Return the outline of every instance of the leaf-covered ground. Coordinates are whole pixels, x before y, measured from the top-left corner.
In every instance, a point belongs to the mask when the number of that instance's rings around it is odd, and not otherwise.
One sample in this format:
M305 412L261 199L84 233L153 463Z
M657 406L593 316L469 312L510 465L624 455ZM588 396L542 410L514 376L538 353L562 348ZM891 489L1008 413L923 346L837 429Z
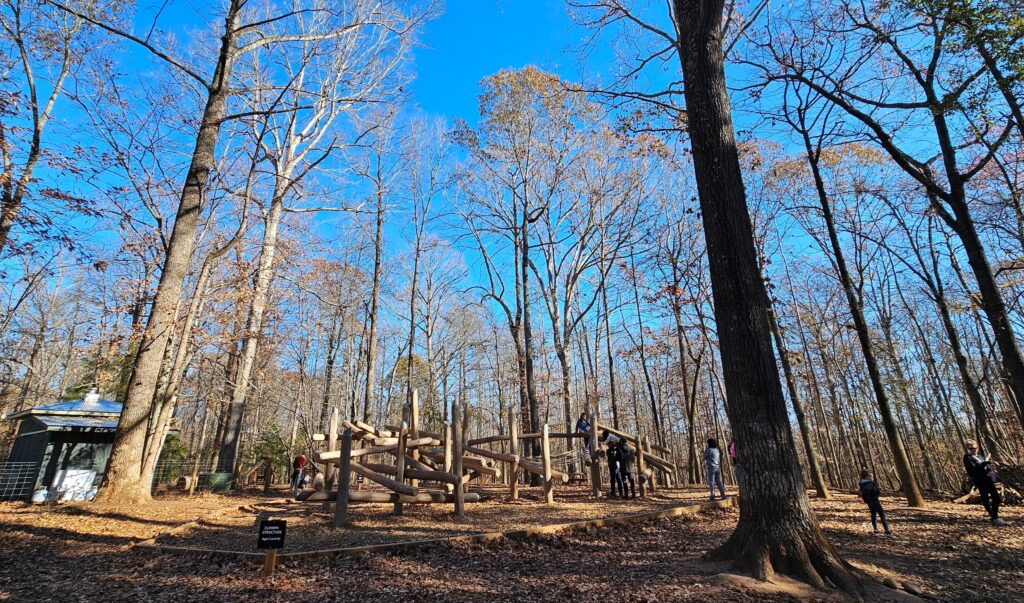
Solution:
M827 595L784 586L769 588L724 573L728 567L701 562L701 554L724 540L736 523L737 511L729 510L615 528L602 528L522 541L461 545L439 545L398 553L286 562L272 578L263 578L253 563L225 557L169 555L134 549L131 544L200 517L216 518L236 513L239 507L268 504L265 498L204 496L193 499L159 500L143 508L60 507L48 510L11 503L0 504L0 600L19 601L359 601L743 601L827 599ZM1014 507L1003 512L1012 525L1003 529L988 525L980 507L935 502L925 511L907 509L891 498L884 499L897 537L889 539L871 536L865 506L851 495L840 495L836 501L815 501L815 507L830 539L847 559L873 576L912 583L942 601L1011 601L1024 599L1024 513ZM620 502L617 507L629 513L631 502Z

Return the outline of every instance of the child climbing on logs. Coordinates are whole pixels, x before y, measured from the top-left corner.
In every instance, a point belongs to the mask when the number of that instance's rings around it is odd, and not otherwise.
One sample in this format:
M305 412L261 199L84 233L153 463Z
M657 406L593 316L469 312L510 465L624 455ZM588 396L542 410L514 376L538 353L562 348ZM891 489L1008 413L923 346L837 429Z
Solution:
M619 466L620 482L623 498L636 498L636 489L634 479L632 473L633 467L636 457L636 452L627 444L626 440L622 439L617 446L620 452ZM625 488L628 482L629 489Z
M880 502L880 488L874 480L873 474L866 470L862 470L859 485L860 496L868 506L870 511L872 525L874 534L878 534L877 519L880 518L883 526L885 535L890 537L893 535L888 524L885 512Z
M575 427L574 433L583 434L583 443L581 449L581 454L585 460L589 455L590 438L591 426L586 411L580 415Z

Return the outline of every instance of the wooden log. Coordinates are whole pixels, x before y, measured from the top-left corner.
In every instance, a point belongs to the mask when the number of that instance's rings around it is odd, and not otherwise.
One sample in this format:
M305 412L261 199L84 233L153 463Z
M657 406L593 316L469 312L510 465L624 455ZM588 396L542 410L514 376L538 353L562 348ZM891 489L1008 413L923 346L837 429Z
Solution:
M350 461L350 466L352 471L367 478L376 483L398 493L413 496L419 492L416 489L368 469L356 461Z
M518 434L519 428L518 419L518 415L515 411L510 411L510 451L511 455L516 457L516 462L512 463L510 469L510 496L511 500L518 500L519 496L519 453Z
M394 502L399 501L404 504L453 503L455 498L453 494L436 491L424 491L412 496L378 492L368 492L350 493L350 502ZM464 493L463 502L479 502L481 496L477 493Z
M639 485L639 494L641 498L645 497L647 493L647 486L644 479L639 479L639 476L644 474L647 470L645 460L645 456L642 445L635 448L636 453L637 468Z
M346 429L341 438L340 457L340 463L338 473L338 490L336 496L337 501L334 522L334 527L341 527L347 524L348 520L348 512L347 508L350 497L349 489L351 478L351 454L353 437L351 429Z
M406 450L406 441L408 437L404 422L399 432L396 456L397 457L395 482L399 484L404 484L405 476ZM400 500L394 503L393 515L400 516L403 514L403 508ZM417 485L412 483L411 487L415 489Z
M378 437L376 433L372 431L367 431L361 428L351 421L343 420L341 423L341 427L349 429L353 432L353 438L357 440L367 439L373 437Z
M459 482L455 485L453 494L454 514L458 517L464 516L465 491L461 481L463 473L462 426L460 412L460 405L453 405L452 428L453 453L452 466L452 473L459 478Z
M544 471L543 466L531 460L521 459L519 463L519 467L529 472L543 477ZM552 469L551 471L551 475L553 479L566 483L569 481L569 475L560 471Z
M656 456L652 455L649 451L645 451L645 462L649 465L655 467L664 472L670 472L674 469L674 465L670 464Z
M419 427L419 404L418 389L413 389L411 394L410 407L410 421L409 432L413 440L420 438ZM413 459L419 460L420 453L418 449L414 448L411 455ZM418 485L417 480L413 479L410 484L414 487Z
M197 455L193 465L193 468L188 488L188 495L191 497L194 493L197 484L200 462L200 457Z
M452 460L453 456L452 445L452 426L450 422L446 422L444 426L444 445L443 452L444 456L442 466L444 472L452 472ZM450 491L452 490L446 486L446 491Z
M650 458L650 443L648 437L644 436L641 440L643 445L644 453L645 457ZM650 492L653 494L657 491L656 479L648 479Z
M443 441L443 434L422 429L419 429L419 437L430 437L434 439L439 441ZM391 425L385 425L383 429L393 431L397 430L397 426ZM391 434L393 437L394 433Z
M470 469L485 475L497 478L501 476L501 470L497 467L489 463L485 462L485 459L463 455L462 460L463 468Z
M546 505L553 505L554 503L552 471L550 453L550 438L548 437L549 427L545 422L542 428L542 436L541 443L544 487L545 501Z
M348 494L348 503L378 503L391 504L400 501L404 504L453 503L453 494L436 491L420 491L416 496L401 495L389 492L369 491L356 492L351 490ZM334 491L314 491L310 490L303 492L296 496L296 500L312 502L337 501L338 493ZM481 496L477 493L465 493L464 502L480 502Z
M519 459L518 455L503 453L475 447L467 445L464 450L473 454L507 463L518 463Z
M592 423L590 444L591 464L590 469L591 475L592 496L599 497L602 493L601 471L600 462L598 437L599 431L599 415L595 412L592 418Z
M508 441L510 440L510 435L495 435L480 438L472 439L467 442L468 445L475 446L492 443Z
M423 469L417 468L411 466L417 461L406 455L406 460L405 477L412 479L413 478L420 480L440 482L446 484L455 484L457 480L454 474L430 469L420 463ZM366 468L385 475L392 475L397 476L397 467L379 463L360 463Z
M584 438L586 434L572 433L565 433L558 432L554 433L548 433L548 438L565 439ZM532 433L520 434L520 439L539 439L543 436L542 432L536 432Z
M329 422L327 437L327 451L333 451L338 449L338 437L340 417L338 409L335 406L332 410ZM328 463L325 467L325 483L328 488L333 488L336 480L336 467L332 464Z

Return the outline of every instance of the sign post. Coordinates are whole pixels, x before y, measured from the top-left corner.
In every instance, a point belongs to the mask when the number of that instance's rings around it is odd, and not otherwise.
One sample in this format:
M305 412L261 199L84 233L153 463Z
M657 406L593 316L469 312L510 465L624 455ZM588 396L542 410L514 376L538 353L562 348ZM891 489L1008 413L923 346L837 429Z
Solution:
M266 550L263 572L264 575L272 575L276 567L277 551L284 547L286 531L286 520L264 520L260 522L257 546L258 550Z

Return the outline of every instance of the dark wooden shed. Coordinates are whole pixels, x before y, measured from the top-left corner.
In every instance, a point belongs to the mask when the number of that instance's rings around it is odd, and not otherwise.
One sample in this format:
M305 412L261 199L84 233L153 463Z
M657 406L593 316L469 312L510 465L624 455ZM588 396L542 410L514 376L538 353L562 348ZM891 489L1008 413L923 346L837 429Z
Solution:
M6 464L7 468L0 478L0 491L5 494L4 498L26 498L38 487L52 488L59 471L95 471L94 486L98 486L107 465L122 407L119 403L100 399L98 394L91 393L84 399L58 402L39 406L5 416L5 420L20 421L16 438Z

